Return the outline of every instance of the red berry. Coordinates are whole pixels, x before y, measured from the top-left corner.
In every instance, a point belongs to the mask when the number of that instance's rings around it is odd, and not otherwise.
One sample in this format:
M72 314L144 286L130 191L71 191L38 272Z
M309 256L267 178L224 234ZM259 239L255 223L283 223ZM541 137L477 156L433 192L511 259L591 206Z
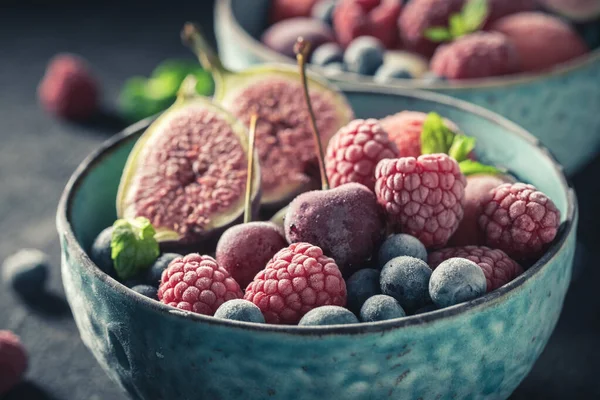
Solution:
M334 260L324 255L321 249L308 243L299 242L294 243L278 252L269 262L264 270L258 273L247 289L244 298L252 302L260 308L264 315L267 323L282 324L296 324L309 311L317 307L327 305L346 306L346 287L340 271Z
M272 24L286 19L298 17L309 17L313 6L319 0L272 0L270 7L270 19Z
M501 249L514 259L518 260L535 258L541 255L556 236L560 220L560 212L549 198L543 193L537 190L533 185L521 183L505 183L491 190L481 201L481 214L478 221L487 245L493 248Z
M99 91L95 80L84 61L76 56L68 54L61 54L52 59L38 88L38 94L41 105L49 112L59 117L68 119L81 120L88 118L96 111L98 104Z
M507 37L501 34L492 32L477 32L460 38L437 49L430 63L431 70L437 75L451 79L472 79L506 75L518 72L520 63L519 57L515 46Z
M174 259L163 273L157 296L161 302L184 310L212 316L219 306L228 300L242 298L243 294L238 284L225 269L218 265L215 259L209 256L194 253Z
M380 124L387 133L391 141L395 142L399 152L399 157L418 157L421 153L421 135L423 125L427 117L426 113L414 111L401 111L401 112L391 115L380 120ZM446 125L453 131L458 131L458 127L451 121L445 120Z
M465 258L478 264L484 273L487 285L487 292L494 290L511 281L523 272L522 267L501 250L482 246L466 246L462 247L452 247L443 249L430 253L428 259L429 266L434 269L442 262L448 259L457 257L461 258Z
M0 396L6 393L14 386L19 383L28 366L28 358L27 353L18 336L7 330L0 330Z
M457 161L445 154L422 155L417 158L407 157L396 159L388 159L380 161L376 168L376 179L375 192L379 202L384 208L394 231L406 233L416 237L427 247L443 247L457 228L459 223L463 216L463 206L466 181L460 170Z
M387 134L376 119L362 120L358 119L351 122L337 132L328 144L325 160L327 176L331 187L336 187L349 182L358 182L373 190L375 184L374 173L377 164L381 159L398 157L398 151L394 143L390 141Z
M360 36L373 36L380 40L386 48L394 48L398 40L398 34L396 22L400 14L401 8L401 2L398 0L341 0L334 10L333 23L338 41L342 46L346 47L356 38Z
M486 22L489 23L494 21L505 16L516 13L535 10L537 5L535 0L488 0L488 6L490 10L489 15Z
M588 52L588 48L581 37L575 31L572 27L558 18L539 12L524 12L502 18L491 25L490 29L502 33L513 42L520 59L522 71L537 71L549 68L580 56Z

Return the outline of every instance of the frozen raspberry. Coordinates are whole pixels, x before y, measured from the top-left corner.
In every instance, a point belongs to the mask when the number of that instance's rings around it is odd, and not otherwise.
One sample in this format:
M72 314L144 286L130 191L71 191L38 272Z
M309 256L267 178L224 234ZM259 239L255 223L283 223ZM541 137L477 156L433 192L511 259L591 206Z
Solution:
M522 267L501 250L482 246L466 246L462 247L452 247L439 250L429 254L428 262L430 267L434 269L442 262L451 258L464 258L474 262L483 270L486 280L488 292L496 289L511 281L523 272Z
M426 113L414 111L401 111L401 112L391 115L380 120L380 124L387 133L391 141L395 142L399 152L399 157L418 157L421 153L421 136L423 125L427 117ZM452 122L445 119L446 126L454 131L459 131L458 127Z
M485 238L485 242L489 247L501 249L515 260L532 259L539 257L556 236L560 220L560 212L549 197L536 189L533 185L521 183L506 183L491 190L481 202L481 214L478 221Z
M398 37L397 22L401 9L401 1L397 0L341 0L336 7L334 11L333 18L334 27L338 41L342 46L346 47L356 38L362 36L373 36L380 40L385 47L389 49L394 47L397 43Z
M331 187L336 187L349 182L358 182L373 190L375 182L374 171L377 164L381 159L398 157L398 151L394 143L390 141L387 134L382 128L378 121L374 119L363 120L358 119L351 122L337 132L328 144L325 160L327 176Z
M334 260L324 255L321 249L308 243L299 242L294 243L278 252L269 262L263 271L259 272L247 288L244 298L256 304L264 314L267 323L282 324L296 324L309 311L315 308L326 305L345 306L346 302L346 286L339 269Z
M98 104L99 91L96 81L85 62L77 56L68 54L60 54L51 60L38 89L38 94L41 105L49 112L63 118L81 120L88 118L96 111Z
M161 302L184 310L212 316L219 307L226 301L244 297L238 284L230 275L228 271L218 265L215 259L209 256L193 253L181 258L177 258L172 261L167 269L163 272L161 282L158 291L158 297Z
M520 67L520 61L515 44L504 35L493 32L477 32L460 38L437 49L431 61L430 68L436 75L451 79L473 79L506 75L518 72Z
M20 340L15 334L7 330L0 330L0 397L7 392L20 381L27 368L28 362L28 358L27 353Z
M583 40L571 26L556 17L539 12L525 12L508 16L500 19L491 25L490 29L502 33L513 42L520 59L522 70L527 71L537 71L549 68L580 56L588 52L587 46Z
M428 248L444 246L457 228L459 223L463 216L463 206L466 180L460 170L457 162L446 154L427 154L417 158L411 157L381 160L376 167L376 180L375 191L379 203L384 207L392 227L396 232L400 231L416 237Z
M313 7L318 0L272 0L270 6L270 17L271 23L275 23L287 19L298 17L309 17Z

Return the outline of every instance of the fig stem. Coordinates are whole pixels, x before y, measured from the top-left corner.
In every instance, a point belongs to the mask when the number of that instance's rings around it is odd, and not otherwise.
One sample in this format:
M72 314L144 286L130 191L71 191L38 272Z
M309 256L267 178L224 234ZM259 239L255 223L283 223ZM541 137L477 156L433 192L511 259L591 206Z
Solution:
M211 46L202 35L200 25L190 22L186 22L181 32L181 36L183 43L189 47L198 58L202 67L216 75L220 78L223 75L229 73L229 69L225 68L218 56Z
M254 177L254 163L255 141L255 136L258 117L256 113L251 115L249 134L248 156L247 177L245 197L244 223L249 223L252 219L252 185Z
M186 76L179 88L177 95L177 101L181 102L182 101L190 100L198 95L196 91L197 80L196 77L190 74Z
M317 151L317 155L321 179L321 185L323 190L329 190L329 184L325 168L323 147L320 139L320 135L318 129L308 90L308 84L306 74L306 60L308 53L310 50L310 43L299 36L294 46L294 52L295 52L301 78L305 100L307 106L315 144Z

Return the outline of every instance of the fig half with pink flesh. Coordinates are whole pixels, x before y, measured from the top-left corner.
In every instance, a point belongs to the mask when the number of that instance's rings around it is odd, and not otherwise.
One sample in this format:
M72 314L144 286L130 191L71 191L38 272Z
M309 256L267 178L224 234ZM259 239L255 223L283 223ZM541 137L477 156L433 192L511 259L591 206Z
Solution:
M298 71L295 66L280 64L265 64L248 68L239 72L233 72L225 68L193 24L186 24L182 33L183 39L194 51L198 56L202 65L213 72L215 83L214 100L228 110L245 124L249 125L251 114L257 114L259 118L256 132L256 146L260 160L262 175L262 205L272 209L277 209L288 203L297 194L312 189L318 178L315 173L318 169L307 108L303 96L303 89ZM324 147L336 132L354 118L353 112L344 95L336 88L313 74L308 78L311 100Z
M184 83L177 101L154 122L150 126L137 141L129 156L121 178L117 199L117 213L120 218L138 217L143 216L150 220L156 231L156 238L164 249L203 251L213 249L220 234L228 227L242 221L244 210L245 189L247 176L248 134L247 128L231 114L207 98L197 96L194 92L195 80L187 79ZM255 173L253 182L252 203L256 211L260 203L260 173ZM256 172L260 171L258 156L254 156Z

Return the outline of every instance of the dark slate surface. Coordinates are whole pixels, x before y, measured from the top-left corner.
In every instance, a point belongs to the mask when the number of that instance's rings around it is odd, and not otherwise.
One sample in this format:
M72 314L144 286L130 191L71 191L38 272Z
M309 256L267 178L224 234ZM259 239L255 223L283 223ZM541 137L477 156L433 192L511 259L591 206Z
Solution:
M82 343L65 301L60 279L58 239L54 228L55 209L61 192L70 174L87 154L106 138L123 127L119 121L108 118L85 126L60 122L41 112L36 102L35 90L48 59L58 51L69 51L81 54L91 62L102 82L106 105L114 105L120 86L127 77L138 74L147 75L163 58L190 55L179 42L178 31L185 20L198 20L209 26L212 18L211 0L199 0L194 2L172 1L156 4L145 2L143 10L120 2L105 2L97 6L84 5L80 2L55 2L53 7L5 1L0 21L0 179L0 259L23 247L36 247L49 252L54 266L51 273L50 294L39 304L24 304L9 291L0 289L0 329L11 329L19 334L29 350L31 364L25 382L6 396L7 400L37 399L76 400L125 399L119 389L109 380ZM560 322L549 344L531 374L514 394L513 399L535 399L600 398L600 381L596 376L600 368L600 301L594 286L600 281L600 273L594 253L588 253L572 284ZM596 208L599 194L600 157L573 179L580 198L581 211L580 236L589 249L596 249L600 211Z

